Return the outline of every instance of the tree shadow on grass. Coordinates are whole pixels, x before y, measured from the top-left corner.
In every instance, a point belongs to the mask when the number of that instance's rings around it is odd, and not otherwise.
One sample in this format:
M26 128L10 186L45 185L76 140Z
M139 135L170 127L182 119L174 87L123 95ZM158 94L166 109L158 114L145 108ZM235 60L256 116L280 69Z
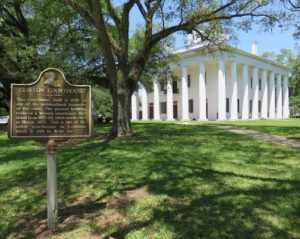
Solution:
M254 145L243 146L239 141L252 141L244 137L235 136L221 133L221 137L229 138L235 142L228 143L226 141L215 147L215 153L207 151L203 156L198 152L198 158L188 155L180 161L171 162L172 154L166 150L165 154L160 153L155 155L160 160L148 165L149 171L158 175L157 179L151 179L151 174L145 179L145 183L152 194L166 194L171 199L153 210L153 216L147 221L148 225L161 220L167 225L171 225L177 238L298 238L300 225L297 219L299 215L299 206L295 205L299 196L300 180L293 180L281 178L276 174L272 176L264 173L271 172L273 168L285 166L284 170L291 170L284 161L287 156L297 158L300 154L289 149L278 151L278 147L270 148ZM252 176L257 173L248 174L219 171L207 168L212 166L221 151L227 151L228 156L232 151L232 157L240 151L241 155L240 161L243 167L254 165L260 166L264 172L263 176ZM141 229L141 224L133 224L130 228L123 228L112 234L117 238L123 238L130 233ZM210 185L214 190L199 190L202 186ZM247 180L249 185L239 185L239 181ZM296 176L296 170L290 171ZM236 185L228 184L232 180ZM283 212L287 207L290 212ZM248 159L242 157L249 154ZM286 205L282 200L288 200ZM275 158L270 157L265 161L267 155ZM280 225L281 220L283 225Z
M76 228L82 225L87 223L94 218L97 217L97 213L105 208L105 204L97 201L89 200L81 202L80 201L76 202L72 205L65 205L63 206L59 205L58 222L58 226L57 231L53 233L48 229L47 220L47 208L45 208L35 214L36 215L28 214L24 215L17 223L16 227L12 228L15 232L19 232L13 237L18 239L25 238L47 238L53 235L63 232L67 231L71 231ZM7 237L12 231L8 231L6 235ZM5 234L2 235L5 236Z
M187 174L175 178L173 174L163 179L147 181L149 192L155 194L164 194L168 195L169 200L166 200L153 210L152 217L142 223L134 223L126 227L121 228L111 235L116 238L124 238L130 233L140 230L147 230L148 227L158 221L163 224L172 226L176 238L296 238L291 232L295 228L300 228L300 224L298 220L299 212L299 205L286 214L281 215L282 206L280 206L283 194L287 199L289 195L295 195L291 198L296 202L299 195L300 186L300 182L296 180L285 180L271 179L263 177L251 177L247 175L220 172L213 170L203 170L198 169L195 173ZM248 189L241 189L227 186L224 183L228 177L259 181L265 182L265 186L259 186ZM196 182L193 186L183 190L180 186L181 182L189 177L192 181L203 181L202 185L207 184L213 185L218 188L217 193L204 192L196 196L194 191L199 186ZM271 218L287 222L286 228L272 223ZM275 184L271 189L269 184ZM171 188L169 185L171 181Z
M136 125L137 135L134 139L119 139L100 143L91 141L77 146L60 147L58 151L58 177L60 227L58 234L68 232L87 224L97 234L111 230L109 225L100 228L90 223L99 220L99 213L108 209L103 199L109 200L115 195L123 195L127 190L146 187L151 196L165 195L166 199L155 206L149 205L151 212L149 218L138 221L129 219L127 224L119 224L115 221L116 229L112 230L111 235L116 238L122 238L137 231L150 232L145 237L156 233L155 228L156 223L171 229L176 238L297 238L300 226L297 220L299 213L298 201L300 188L296 168L292 168L292 158L296 158L300 155L295 151L257 142L251 139L204 126L187 126L167 124L150 124L144 125ZM42 170L33 167L20 176L15 170L8 178L8 184L4 189L21 184L26 180L32 180L40 185L44 185ZM37 211L29 210L39 218L27 222L33 224L39 222L44 223L46 213L45 208ZM28 235L21 229L25 224L14 222L17 226L10 226L2 235L10 235L11 230L19 230L21 236ZM41 204L46 201L37 197L27 201L33 203ZM26 178L30 170L33 172L31 178ZM32 238L43 235L36 232ZM124 213L130 213L125 206ZM82 194L88 198L81 199Z
M203 148L204 152L195 150L195 141L189 137L194 134L198 127L190 127L186 126L180 132L171 126L159 128L155 125L148 125L147 131L138 138L142 141L143 148L136 147L135 142L108 146L105 150L111 147L115 150L124 150L128 152L134 151L141 154L146 151L153 155L147 161L139 160L140 168L144 169L143 174L135 178L134 182L128 180L132 175L124 173L126 164L116 155L116 159L110 158L102 161L113 172L123 171L120 175L122 183L111 185L106 181L105 185L109 194L117 191L121 192L127 189L147 185L150 192L154 194L165 194L170 197L170 201L154 209L153 218L147 221L120 228L117 232L112 234L118 238L123 238L132 231L141 229L154 222L160 220L169 225L173 226L175 234L181 238L193 238L206 237L210 238L243 237L253 238L262 236L265 231L268 238L268 233L272 236L286 238L290 237L286 229L281 230L256 214L252 209L267 202L272 205L273 197L277 198L283 194L294 193L299 189L299 180L289 181L279 180L272 178L271 180L267 177L256 177L240 174L218 172L210 169L219 159L223 152L228 155L240 157L242 167L255 164L261 167L270 168L270 162L264 162L263 159L269 149L262 147L257 147L257 144L245 144L249 139L219 131L213 131L203 127L197 129L202 132L197 136L210 135L203 141L199 141L198 146ZM253 190L245 190L226 185L226 177L266 182L272 185L264 185ZM195 195L195 188L208 185L213 188L212 192L208 191L204 197L201 193ZM169 143L170 149L161 149L160 143ZM174 144L167 140L173 137L182 138ZM276 155L276 147L274 147L267 154ZM179 203L185 196L191 198L187 202ZM277 155L273 161L278 165L278 158L286 155ZM287 150L285 154L296 156L295 152ZM264 186L280 189L272 189L265 192ZM223 192L224 190L228 192L212 197L217 192ZM293 190L285 190L284 186L294 188ZM245 159L241 158L248 154L252 156ZM159 134L160 142L154 137ZM260 211L269 210L261 207ZM181 157L178 157L179 149ZM210 144L215 145L210 148ZM290 213L293 217L295 213Z
M290 238L289 233L285 230L273 225L259 216L253 209L258 205L265 202L270 194L274 197L286 192L278 189L277 193L273 190L262 192L258 190L253 191L240 191L234 192L230 191L224 194L218 195L205 195L197 199L192 199L188 206L179 203L174 205L167 211L163 209L156 209L153 217L163 221L167 224L173 225L176 230L177 237L182 238L263 238L263 232L269 233L270 237L275 238ZM163 205L162 208L170 208L170 202L166 205ZM237 200L239 197L241 202L234 202L233 196Z

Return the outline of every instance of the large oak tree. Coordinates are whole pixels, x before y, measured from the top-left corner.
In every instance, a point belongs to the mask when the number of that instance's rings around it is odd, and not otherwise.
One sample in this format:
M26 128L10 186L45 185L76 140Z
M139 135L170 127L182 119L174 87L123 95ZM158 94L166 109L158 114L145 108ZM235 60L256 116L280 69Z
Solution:
M112 88L113 104L113 134L118 136L132 134L130 119L130 102L131 96L137 85L151 55L151 51L158 43L172 34L178 32L184 32L189 33L195 30L200 38L204 41L216 40L217 33L221 33L235 27L248 29L255 18L266 25L274 23L275 19L274 10L272 5L275 1L269 0L204 0L200 1L194 0L133 0L121 1L99 0L64 0L68 5L72 7L93 26L98 38L98 42L104 57L107 64L107 75L110 80L110 84ZM130 31L131 27L130 22L133 11L138 12L143 31L143 40L133 49L129 48Z
M103 72L103 58L100 50L94 37L94 30L72 9L61 2L49 0L1 0L0 5L0 108L4 108L9 112L10 90L11 83L27 83L36 80L41 71L49 67L61 68L66 75L67 79L75 83L92 84L97 83L103 86L108 87L107 81L105 80Z
M102 53L98 45L93 25L90 24L71 8L63 3L58 1L46 0L2 0L0 4L0 107L9 111L10 91L10 83L26 83L34 81L43 69L50 67L55 67L63 70L68 80L75 83L98 85L108 89L111 87L106 73L107 65ZM162 45L170 44L170 39L167 38L153 49L146 69L141 80L145 83L157 69L162 70L161 66L167 64L169 53L163 49ZM99 112L107 117L111 117L112 108L110 103L106 105L104 110L99 105L103 106L110 101L110 96L104 93L100 102L95 102ZM143 33L140 29L136 29L130 40L129 48L133 49L143 37ZM114 34L113 26L110 33ZM130 54L135 54L134 49Z

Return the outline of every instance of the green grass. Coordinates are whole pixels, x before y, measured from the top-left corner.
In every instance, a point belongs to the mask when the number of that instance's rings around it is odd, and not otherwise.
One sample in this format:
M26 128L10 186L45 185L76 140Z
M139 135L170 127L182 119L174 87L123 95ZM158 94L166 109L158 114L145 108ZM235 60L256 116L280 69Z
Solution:
M134 123L134 129L137 134L134 138L108 141L92 140L75 145L60 145L58 151L58 181L59 223L58 232L48 235L46 228L46 161L44 147L32 141L22 141L8 140L4 133L0 134L0 238L34 238L38 237L63 238L85 238L102 235L110 235L114 238L289 238L300 238L300 152L289 148L256 140L203 125L183 125L172 123L148 123ZM106 126L97 127L98 132L106 132L110 129ZM131 199L130 193L136 194Z
M242 121L244 120L236 121L218 121L213 123L221 124L232 125L244 128L258 131L270 134L286 136L286 137L291 138L299 139L300 141L300 119L298 118L293 118L295 119L275 120L252 120ZM209 122L210 124L213 122Z

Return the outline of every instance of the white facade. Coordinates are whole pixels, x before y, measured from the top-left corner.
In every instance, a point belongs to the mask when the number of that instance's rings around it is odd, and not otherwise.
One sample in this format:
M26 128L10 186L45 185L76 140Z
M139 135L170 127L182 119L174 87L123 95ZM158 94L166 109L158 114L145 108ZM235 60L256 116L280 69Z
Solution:
M195 47L192 49L187 49L177 52L183 58L180 62L172 65L173 73L181 80L162 83L157 78L153 77L153 92L147 92L143 86L141 92L141 107L139 113L137 92L132 97L132 119L175 120L173 119L186 120L231 120L244 119L242 120L268 118L274 119L289 118L289 106L288 79L289 71L287 67L260 57L255 54L251 54L237 49L225 50L219 50L215 48L209 51L205 51L199 47Z

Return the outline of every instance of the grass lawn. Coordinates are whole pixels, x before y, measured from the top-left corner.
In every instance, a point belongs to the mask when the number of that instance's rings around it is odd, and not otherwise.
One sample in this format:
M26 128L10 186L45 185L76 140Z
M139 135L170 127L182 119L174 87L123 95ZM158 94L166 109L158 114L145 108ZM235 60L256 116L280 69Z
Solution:
M221 121L213 122L219 124L233 125L253 130L259 131L270 134L279 135L285 136L289 138L299 139L300 141L300 119L298 118L290 118L292 119L276 120L252 120L242 121L244 120L236 121Z
M8 140L5 133L0 133L0 238L104 238L110 235L114 238L128 238L132 239L147 238L290 238L300 238L300 152L289 148L259 141L203 125L187 125L171 123L136 123L133 128L137 134L136 138L112 140L103 142L100 138L80 143L60 145L58 149L58 179L59 225L58 232L50 235L46 228L46 161L44 147L32 141L22 141ZM96 130L100 133L109 131L108 126L98 126Z

